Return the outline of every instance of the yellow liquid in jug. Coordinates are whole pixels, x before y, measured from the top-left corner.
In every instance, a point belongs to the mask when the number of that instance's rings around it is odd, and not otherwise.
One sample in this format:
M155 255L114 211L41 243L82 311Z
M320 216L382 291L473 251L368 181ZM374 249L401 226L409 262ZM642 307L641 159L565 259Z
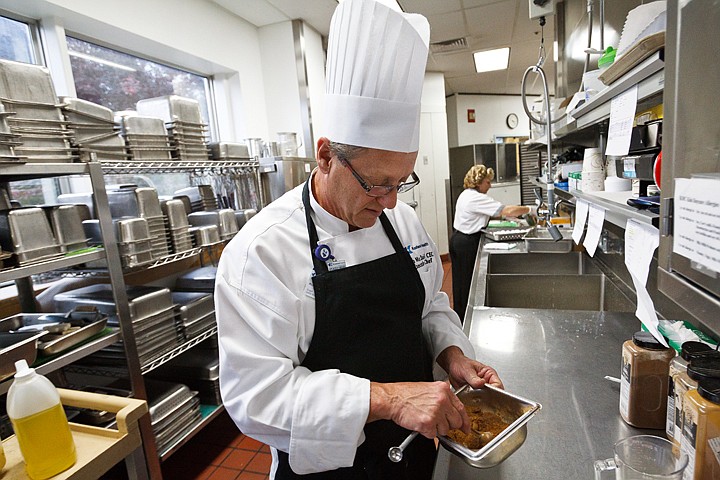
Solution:
M28 474L33 480L40 480L49 478L71 467L76 462L76 452L74 443L62 405L59 404L48 409L12 422Z

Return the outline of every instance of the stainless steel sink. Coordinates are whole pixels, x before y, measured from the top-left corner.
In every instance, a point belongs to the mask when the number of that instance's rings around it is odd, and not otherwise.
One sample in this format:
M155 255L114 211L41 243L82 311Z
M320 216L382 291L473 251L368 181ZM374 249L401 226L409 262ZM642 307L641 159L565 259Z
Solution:
M581 252L572 252L568 253L524 253L492 254L488 256L487 272L493 274L601 274L599 268L595 266L589 256L585 255Z
M580 252L566 253L499 253L485 254L486 259L478 266L483 273L477 279L475 305L499 307L568 310L635 312L635 304L615 283L611 282L591 257Z
M608 281L605 275L596 273L579 274L504 274L493 273L486 275L485 306L540 309L635 312L635 305L612 282ZM529 258L534 255L524 255Z

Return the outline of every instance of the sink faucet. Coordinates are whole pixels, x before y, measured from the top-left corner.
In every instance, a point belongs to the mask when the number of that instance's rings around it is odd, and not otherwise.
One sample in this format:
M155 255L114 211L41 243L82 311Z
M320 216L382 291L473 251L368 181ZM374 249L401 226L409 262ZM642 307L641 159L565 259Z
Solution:
M548 166L546 178L546 187L548 200L543 215L546 221L546 227L553 240L557 242L563 238L562 234L551 220L556 213L556 204L554 198L554 189L552 153L552 126L550 102L548 90L548 86L545 74L541 66L545 58L541 57L537 64L526 69L522 79L521 88L521 92L523 107L526 113L532 122L539 124L543 124L543 121L534 117L527 107L525 95L525 88L527 75L531 72L537 73L541 78L543 86L543 96L546 113L545 123ZM541 207L543 202L541 189L536 189L535 194L539 202L538 206ZM538 208L538 215L540 215L540 208Z

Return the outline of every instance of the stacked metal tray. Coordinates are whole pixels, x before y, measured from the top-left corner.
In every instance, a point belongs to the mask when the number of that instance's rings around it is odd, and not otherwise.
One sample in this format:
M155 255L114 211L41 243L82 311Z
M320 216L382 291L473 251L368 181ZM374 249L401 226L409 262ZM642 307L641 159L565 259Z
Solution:
M53 259L63 255L63 248L58 242L53 233L52 228L45 213L42 208L33 207L29 208L22 208L0 211L0 243L2 250L14 254L15 265L24 266Z
M141 366L145 365L178 346L181 340L181 334L176 325L175 310L170 291L166 288L148 287L128 287L127 294L131 320ZM120 326L110 284L97 284L57 294L54 299L56 308L60 311L68 311L81 306L93 306L100 312L109 316L108 325ZM81 362L102 365L125 365L125 351L121 341L85 358Z
M153 259L158 259L167 256L169 252L164 218L157 192L154 188L144 187L138 187L134 185L115 185L108 187L107 195L112 217L118 219L126 217L142 218L147 221Z
M88 239L84 231L82 222L89 218L89 211L85 205L75 204L67 204L63 205L58 205L44 206L43 209L50 223L54 236L61 247L61 251L68 253L84 249L88 247Z
M178 199L172 199L170 200L162 200L160 204L164 219L167 235L167 240L173 253L180 253L192 249L193 245L191 234L189 230L189 223L187 213L184 205L182 201Z
M174 158L184 161L209 161L209 150L207 141L208 127L202 120L199 102L194 99L173 95L159 97L145 99L138 101L136 107L138 114L153 117L161 118L165 123Z
M175 307L175 311L185 339L189 340L207 331L216 324L213 295L203 292L172 292L171 294Z
M120 124L125 143L132 160L143 161L168 161L172 159L172 150L163 119L152 117L140 116L135 113L123 112L126 114L117 116Z
M44 314L24 313L5 318L0 320L0 332L19 332L28 331L37 333L42 332L46 333L38 340L37 349L40 354L46 356L52 356L69 350L88 339L103 331L107 323L107 316L100 313L93 309L88 312L81 309L66 313L48 313Z
M151 379L147 378L145 382L147 392L151 424L155 438L158 451L161 455L196 427L202 420L197 392L192 391L184 384Z
M185 384L191 389L197 391L201 403L208 405L222 405L219 383L219 362L217 350L194 348L157 368L148 374L151 378Z
M3 107L2 115L10 133L4 131L5 146L13 146L11 152L1 151L4 160L18 160L30 162L57 163L73 162L78 158L70 143L72 132L69 128L58 103L50 72L46 67L0 59L0 102Z
M192 213L193 212L216 210L218 207L218 201L211 185L196 185L198 186L188 187L179 190L173 193L177 197L185 196L189 199Z
M217 227L219 236L221 241L230 240L238 231L238 225L234 210L230 209L219 209L212 211L194 212L188 215L188 220L193 227L198 227L212 225Z
M124 161L129 159L129 155L126 149L124 140L120 135L120 127L115 121L113 112L109 108L84 100L72 97L62 96L60 100L63 116L68 123L68 127L74 132L72 140L73 144L78 150L81 161L90 161L94 158L99 161Z

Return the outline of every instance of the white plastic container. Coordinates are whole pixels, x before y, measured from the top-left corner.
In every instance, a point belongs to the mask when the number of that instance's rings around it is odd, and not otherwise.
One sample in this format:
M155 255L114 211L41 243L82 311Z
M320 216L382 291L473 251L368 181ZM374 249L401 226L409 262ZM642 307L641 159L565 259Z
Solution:
M25 359L15 363L16 369L15 379L8 392L7 401L7 412L13 426L29 477L34 480L45 480L71 467L76 461L77 456L75 446L66 416L61 403L59 395L53 384L45 377L36 373L34 369L29 368Z

